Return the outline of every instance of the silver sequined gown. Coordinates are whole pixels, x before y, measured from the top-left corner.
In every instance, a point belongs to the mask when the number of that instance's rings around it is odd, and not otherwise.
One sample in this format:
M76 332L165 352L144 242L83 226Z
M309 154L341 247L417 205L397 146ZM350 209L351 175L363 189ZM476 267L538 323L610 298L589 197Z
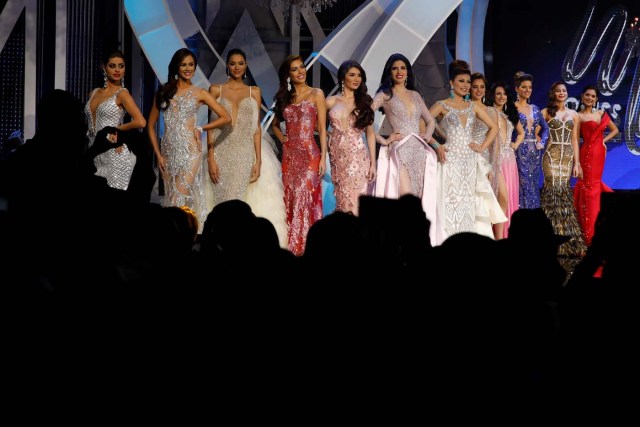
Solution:
M194 210L199 222L199 232L201 232L208 213L207 211L203 185L202 166L203 152L201 142L195 138L196 116L200 105L190 88L188 91L181 95L176 95L171 99L168 108L162 111L165 127L165 131L161 146L161 152L166 161L165 195L163 201L163 206L186 206Z
M381 106L394 132L398 132L402 135L407 135L413 133L420 135L419 125L421 117L427 123L433 119L419 93L411 90L412 104L412 110L407 112L407 108L398 96L390 97L382 92L378 92L373 101L372 108L375 112ZM423 192L425 165L429 148L416 138L412 137L396 150L401 162L408 172L412 188L412 194L422 198Z
M95 157L94 162L97 169L95 175L105 177L109 186L117 189L126 190L128 187L136 161L136 156L129 149L126 145L122 145L121 153L116 152L115 148L102 153ZM107 126L117 127L121 125L126 112L116 104L116 100L120 92L127 89L121 88L110 97L101 102L96 109L94 118L90 107L91 101L98 89L94 90L91 95L85 106L85 114L88 126L89 147L93 144L96 134L102 129Z
M233 199L237 199L245 201L252 170L255 160L254 134L257 128L258 113L258 105L252 97L250 88L249 96L241 100L238 106L237 117L234 122L214 131L214 156L219 169L220 179L218 183L213 185L213 200L214 206L222 202ZM233 107L232 102L222 96L222 87L220 87L220 96L217 100L227 111L233 118Z
M499 205L488 180L487 175L490 169L486 161L482 156L471 149L469 145L473 141L473 131L476 120L473 101L466 108L462 110L454 109L442 101L437 101L447 112L439 124L446 135L446 162L438 164L438 210L439 220L447 237L460 232L473 232L493 238L492 224L505 222L506 218Z

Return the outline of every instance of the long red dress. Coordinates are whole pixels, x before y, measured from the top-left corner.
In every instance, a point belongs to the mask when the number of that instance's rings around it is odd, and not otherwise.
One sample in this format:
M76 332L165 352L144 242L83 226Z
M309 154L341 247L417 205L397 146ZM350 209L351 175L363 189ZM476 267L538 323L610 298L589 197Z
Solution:
M322 199L321 178L319 174L320 150L314 138L314 132L317 120L317 110L314 103L306 100L298 104L291 104L284 108L283 113L286 125L286 140L283 144L282 169L282 175L288 230L288 248L294 254L299 256L304 253L307 235L310 228L315 222L322 218Z
M607 149L603 141L604 133L611 119L608 114L604 113L600 122L590 121L581 123L580 130L583 143L580 149L580 161L583 172L583 178L578 180L574 188L574 199L580 225L586 244L590 246L594 231L595 222L600 209L600 197L602 192L612 192L613 190L601 181Z

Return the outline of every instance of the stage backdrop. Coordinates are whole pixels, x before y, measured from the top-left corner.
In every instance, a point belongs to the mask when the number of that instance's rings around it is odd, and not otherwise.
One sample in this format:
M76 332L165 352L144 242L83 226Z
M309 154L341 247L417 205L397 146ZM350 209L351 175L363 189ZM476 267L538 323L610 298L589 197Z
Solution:
M620 135L608 144L608 151L603 180L614 189L640 189L640 121L638 100L640 96L639 79L639 49L640 33L636 23L640 12L640 3L634 0L566 1L562 2L547 0L514 3L508 0L491 0L485 27L485 46L494 46L491 51L485 50L486 69L490 81L503 80L512 85L515 72L521 70L534 75L532 102L542 108L547 104L549 87L557 80L567 80L570 98L569 105L576 109L584 85L596 84L601 90L600 107L608 112L620 130Z

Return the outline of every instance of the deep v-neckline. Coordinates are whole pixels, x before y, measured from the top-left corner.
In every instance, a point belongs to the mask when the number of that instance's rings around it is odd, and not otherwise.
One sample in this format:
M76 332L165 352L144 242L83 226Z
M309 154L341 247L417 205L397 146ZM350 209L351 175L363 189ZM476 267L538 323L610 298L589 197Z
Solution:
M532 105L527 104L530 110L530 115L525 112L521 112L525 118L526 128L527 134L533 133L535 120L534 115L534 110Z
M91 116L92 124L92 129L94 129L95 130L97 122L97 112L101 105L103 104L118 94L121 89L119 89L114 93L111 95L106 97L96 104L95 109L92 109L91 105L92 101L96 94L99 89L97 89L91 97L89 103L89 108Z
M402 105L406 113L407 113L407 117L412 117L415 113L415 106L413 102L405 103L402 99L399 94L396 93L395 95L399 101ZM407 90L407 93L410 98L410 101L413 101L411 91ZM414 108L409 108L412 107Z
M249 99L253 99L251 95L250 95L239 100L235 109L235 115L234 112L234 105L232 101L230 99L221 95L217 98L219 99L223 99L227 101L231 106L231 110L230 114L232 121L231 123L233 127L237 122L237 117L239 112L240 106L245 100Z
M468 121L470 112L471 112L469 108L471 104L469 103L466 107L462 109L458 109L448 104L444 101L441 102L446 106L447 113L445 116L453 112L465 114L465 118L464 123L462 120L460 116L460 114L455 114L459 121L462 126L463 130L467 128Z

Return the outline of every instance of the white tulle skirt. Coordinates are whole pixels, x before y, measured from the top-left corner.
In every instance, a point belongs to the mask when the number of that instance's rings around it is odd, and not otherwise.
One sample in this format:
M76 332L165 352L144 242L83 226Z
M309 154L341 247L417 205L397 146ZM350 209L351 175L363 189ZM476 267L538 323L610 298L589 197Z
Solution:
M277 148L274 141L267 132L263 132L261 144L261 157L262 163L260 176L258 180L248 186L246 198L246 202L251 206L252 210L256 216L263 217L271 221L275 228L282 248L288 248L286 215L285 211L284 194L282 179L282 168L277 156Z

